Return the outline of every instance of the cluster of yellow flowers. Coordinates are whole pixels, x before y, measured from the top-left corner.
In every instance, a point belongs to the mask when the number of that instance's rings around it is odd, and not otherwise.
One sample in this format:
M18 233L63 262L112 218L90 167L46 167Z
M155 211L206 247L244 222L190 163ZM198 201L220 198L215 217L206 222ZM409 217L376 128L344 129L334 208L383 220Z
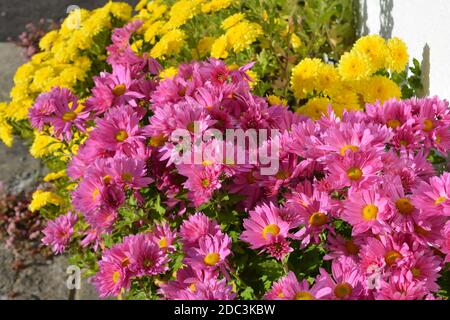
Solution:
M49 204L55 205L58 206L62 204L63 203L63 199L59 196L53 192L40 190L36 190L33 194L32 196L32 200L29 206L30 211L34 212L41 209L42 208Z
M409 57L406 45L402 40L395 38L386 41L378 35L371 35L361 38L356 42L351 51L342 56L337 67L325 63L319 59L305 59L292 69L291 86L296 99L308 99L308 101L297 110L300 114L304 114L314 118L319 118L323 112L327 113L329 104L339 116L344 109L351 110L357 110L362 109L365 103L372 103L378 101L383 102L391 98L401 98L401 90L395 82L379 72L386 70L393 72L400 72L406 69Z
M149 53L152 57L163 60L170 56L176 55L184 48L190 49L193 58L201 58L210 55L217 58L227 58L229 49L236 53L244 51L262 35L262 28L259 24L246 20L244 13L236 13L225 19L222 23L222 28L226 33L217 37L207 34L207 30L192 30L187 28L187 24L196 17L201 18L206 18L213 13L228 8L239 0L180 0L176 2L169 8L163 0L150 1L143 0L135 7L140 12L132 19L139 19L145 22L140 31L144 36L144 40L153 46ZM194 45L190 47L188 43L191 43L195 41ZM196 38L200 38L197 42Z
M29 62L19 67L14 77L14 86L10 93L11 103L0 103L0 138L6 145L11 145L13 141L13 132L10 122L15 123L26 120L29 109L38 95L49 90L53 87L58 86L73 89L78 82L86 79L89 75L93 62L90 58L105 60L106 56L98 56L90 54L96 45L95 38L102 30L112 29L114 18L123 21L131 20L132 8L127 3L110 2L103 7L92 11L88 11L83 9L72 11L65 20L59 30L51 31L42 38L39 44L41 52L34 55ZM56 146L46 147L52 143L54 139L44 134L39 134L31 150L32 156L41 157L51 153L55 150Z

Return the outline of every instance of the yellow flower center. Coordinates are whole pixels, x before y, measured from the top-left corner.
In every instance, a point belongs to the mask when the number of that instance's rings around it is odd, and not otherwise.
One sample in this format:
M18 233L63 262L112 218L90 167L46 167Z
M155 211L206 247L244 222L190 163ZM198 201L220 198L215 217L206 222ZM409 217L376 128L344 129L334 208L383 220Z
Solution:
M127 182L132 182L133 178L133 175L129 173L123 173L122 175L122 179Z
M343 146L340 150L340 154L344 157L347 150L353 150L351 151L355 152L359 150L359 147L352 145L345 145L347 146Z
M352 168L351 167L348 171L347 169L347 175L349 179L353 181L357 181L361 179L363 175L363 173L361 169L356 167Z
M102 178L102 179L105 184L109 184L111 182L112 178L110 175L107 175Z
M277 179L282 180L284 180L290 177L290 174L285 170L279 170L276 175L275 175Z
M116 284L118 282L120 275L119 271L115 271L113 274L112 279L114 284Z
M117 85L116 85L112 91L115 96L117 96L117 97L122 95L125 94L126 90L126 85L124 84L119 84Z
M390 128L394 129L400 126L401 125L400 121L396 119L392 119L387 122L387 126Z
M408 215L412 213L413 212L415 208L411 202L408 198L401 198L396 201L396 207L399 212L404 215Z
M280 230L280 228L275 224L269 224L263 229L262 234L263 238L267 240L267 234L269 234L273 236L277 236L279 234Z
M201 183L204 188L205 188L209 187L210 183L209 179L202 179Z
M76 119L77 118L77 114L74 112L70 111L65 113L64 113L62 117L62 120L68 122L68 121L72 121Z
M97 199L97 198L100 194L100 192L98 188L96 188L92 193L92 198L95 202Z
M129 263L129 261L128 257L125 257L121 262L122 267L127 267Z
M190 288L191 292L196 292L196 287L195 283L191 283L193 284L189 285L189 290Z
M284 298L285 296L283 292L279 292L277 295L278 298Z
M118 142L122 142L126 140L128 137L128 135L126 131L125 130L121 130L116 133L115 138Z
M325 213L319 212L315 212L310 216L309 221L310 225L315 226L321 226L327 223L327 217Z
M202 163L203 166L207 167L212 165L213 164L215 163L211 160L204 160Z
M367 205L363 208L362 213L363 218L368 221L375 220L377 217L378 211L378 207L374 205L370 204L371 205Z
M194 133L195 127L195 126L194 122L190 122L187 126L187 130L192 133Z
M217 253L208 253L204 258L204 263L207 265L211 266L215 266L220 260L220 255Z
M311 293L307 292L297 292L295 295L295 300L315 300L315 298Z
M435 140L435 141L437 144L441 144L441 140L442 140L440 136L438 135L436 135Z
M166 238L164 237L160 239L158 243L159 247L162 248L166 248L168 247L168 243Z
M167 139L166 139L164 135L160 134L162 135L159 135L151 137L150 141L150 145L154 147L159 147L163 146Z
M445 196L443 196L439 197L437 200L436 198L435 204L438 205L448 200L447 199Z
M414 277L419 277L421 274L421 270L419 268L415 267L414 266L411 270L412 273Z
M430 119L425 119L423 123L423 130L426 131L431 131L434 127L433 121Z
M397 259L401 259L402 257L402 256L399 252L395 250L390 250L392 251L388 251L384 256L384 259L385 261L388 266L392 266L396 261Z
M345 243L345 247L347 252L352 255L357 255L359 252L359 246L355 244L353 240L347 240Z
M334 290L334 292L335 296L341 299L344 299L349 297L352 293L353 289L351 285L347 283L339 283L341 284L337 284Z

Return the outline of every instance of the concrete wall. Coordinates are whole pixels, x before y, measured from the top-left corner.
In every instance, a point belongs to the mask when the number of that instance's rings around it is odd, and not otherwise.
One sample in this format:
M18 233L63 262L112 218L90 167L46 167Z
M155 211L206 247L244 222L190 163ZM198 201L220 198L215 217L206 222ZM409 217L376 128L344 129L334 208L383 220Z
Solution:
M438 95L444 98L450 99L450 0L360 0L361 19L359 28L362 35L378 33L386 38L396 36L403 39L408 45L410 56L422 61L424 74L425 94Z

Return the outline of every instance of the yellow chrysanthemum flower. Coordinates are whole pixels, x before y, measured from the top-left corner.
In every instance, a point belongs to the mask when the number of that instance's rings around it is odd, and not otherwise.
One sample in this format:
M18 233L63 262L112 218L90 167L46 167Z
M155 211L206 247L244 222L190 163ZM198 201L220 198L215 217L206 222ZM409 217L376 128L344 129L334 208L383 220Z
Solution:
M226 35L222 35L222 36L215 40L215 41L212 46L211 51L211 57L218 59L226 59L228 56L228 44L227 37Z
M234 26L238 23L245 19L245 14L243 13L237 13L235 14L230 16L224 20L223 21L221 25L221 28L225 30L227 30Z
M30 149L30 153L33 157L37 158L41 158L45 156L53 153L61 149L63 145L60 141L54 138L43 133L36 133L34 141Z
M317 120L321 118L324 114L328 114L328 110L329 106L331 103L329 99L324 97L315 97L317 98L310 99L305 105L301 107L296 110L296 113L307 116L314 120Z
M363 83L364 91L364 99L366 103L373 103L379 101L382 103L392 98L401 99L401 90L399 86L393 81L383 76L375 76Z
M172 55L179 53L185 42L186 35L183 30L175 29L170 31L164 35L156 45L152 48L150 53L153 58L160 59L164 59L165 56Z
M62 198L55 194L51 192L41 190L37 190L33 193L32 198L32 200L29 206L30 211L34 212L39 210L49 204L58 205L59 205L63 202Z
M387 67L393 71L398 72L402 72L406 67L409 61L409 57L407 45L399 38L393 38L388 41L387 46L389 50L389 53Z
M206 56L211 50L212 46L214 43L216 39L213 37L205 37L201 39L200 40L196 48L195 50L194 48L195 55L197 58L201 58Z
M340 62L338 67L339 73L343 80L349 81L362 80L367 79L373 72L374 68L371 63L370 58L365 54L361 53L357 51L346 53L341 57Z
M159 75L159 76L161 79L165 79L172 78L177 75L178 71L178 68L172 67L171 67L164 69Z
M322 61L316 58L313 59L309 58L304 59L292 69L292 74L290 82L296 98L300 99L305 97L308 93L314 90L316 86L316 80L320 71L324 64Z
M356 42L354 46L352 51L356 51L367 55L370 59L373 66L375 70L379 70L384 68L388 56L388 52L386 42L381 36L377 35L370 35L361 38Z
M46 175L43 180L46 182L49 182L57 180L65 176L66 175L66 171L65 170L61 170L57 172L52 172Z
M316 82L315 90L324 92L328 92L340 84L341 81L340 78L338 70L333 66L328 64L323 63L318 70Z
M267 98L268 101L271 106L277 105L286 106L288 105L287 100L279 97L275 95L269 95Z
M201 7L201 11L204 13L210 13L224 9L228 8L230 6L234 3L237 3L237 0L211 0L211 1L205 4Z
M261 26L257 24L246 21L242 21L237 24L229 29L226 33L226 37L228 45L236 53L241 52L250 47L251 44L257 40L257 38L263 34L263 31Z

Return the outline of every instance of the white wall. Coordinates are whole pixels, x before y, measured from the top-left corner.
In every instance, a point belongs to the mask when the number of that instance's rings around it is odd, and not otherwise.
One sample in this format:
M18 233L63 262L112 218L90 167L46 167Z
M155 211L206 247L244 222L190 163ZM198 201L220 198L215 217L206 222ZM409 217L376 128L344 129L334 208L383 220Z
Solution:
M414 57L423 62L425 89L432 95L438 95L444 98L450 99L450 0L359 0L361 15L360 31L361 35L378 33L386 38L396 36L402 39L407 43L411 59Z

